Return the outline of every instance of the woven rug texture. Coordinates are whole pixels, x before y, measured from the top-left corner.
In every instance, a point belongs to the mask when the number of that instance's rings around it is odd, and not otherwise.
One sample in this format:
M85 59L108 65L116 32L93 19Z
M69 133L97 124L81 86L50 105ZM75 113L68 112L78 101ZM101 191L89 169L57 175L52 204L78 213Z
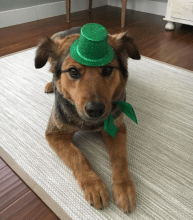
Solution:
M128 162L137 193L137 201L136 210L132 213L125 214L114 204L111 180L111 168L108 153L103 143L100 133L77 132L73 139L77 146L89 160L93 168L103 180L107 188L109 196L109 202L108 207L101 211L90 206L84 199L84 195L70 170L53 151L49 146L44 135L54 100L54 94L44 94L45 84L52 80L52 75L49 71L49 64L38 70L34 67L35 48L21 52L0 59L0 155L25 181L61 219L66 219L63 214L64 212L73 219L93 220L108 220L112 219L119 220L123 219L130 220L189 220L193 219L193 72L175 67L143 57L140 61L129 60L128 65L130 76L126 88L127 100L134 108L138 121L138 126L126 117Z

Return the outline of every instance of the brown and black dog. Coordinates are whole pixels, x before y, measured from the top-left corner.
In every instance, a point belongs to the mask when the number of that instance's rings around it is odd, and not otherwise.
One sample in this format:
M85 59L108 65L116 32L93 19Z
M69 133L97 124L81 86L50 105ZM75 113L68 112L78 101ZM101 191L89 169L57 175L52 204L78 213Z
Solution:
M103 136L104 143L108 150L110 156L112 171L112 178L114 195L114 199L118 206L125 212L134 211L136 200L136 192L129 171L127 159L126 138L127 140L126 127L124 121L124 115L119 106L112 103L115 101L126 101L126 96L125 89L128 77L127 64L128 57L135 59L140 59L140 55L134 42L127 32L114 35L108 35L108 42L114 50L114 58L108 65L97 67L84 66L73 59L70 54L70 47L74 41L80 37L80 28L78 27L66 31L55 34L52 38L46 37L40 43L36 52L35 63L35 68L40 68L44 66L49 59L51 65L50 72L53 72L53 81L47 84L45 88L45 92L55 92L55 100L46 131L46 138L52 148L68 167L72 169L73 173L84 193L87 201L97 209L101 209L107 206L108 200L108 196L106 188L100 177L95 172L90 165L88 160L73 143L73 136L78 130L87 131L100 131ZM114 123L118 129L117 135L113 138L104 130L104 120L112 113L114 119Z

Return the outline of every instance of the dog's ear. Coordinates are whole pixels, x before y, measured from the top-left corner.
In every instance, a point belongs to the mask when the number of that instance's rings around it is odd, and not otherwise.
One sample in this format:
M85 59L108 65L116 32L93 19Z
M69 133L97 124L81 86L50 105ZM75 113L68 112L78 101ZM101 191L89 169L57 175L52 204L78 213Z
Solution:
M110 35L112 36L114 40L113 44L115 51L119 54L123 54L125 51L129 58L138 60L142 58L141 57L137 47L133 39L133 38L130 37L128 32L124 32L116 35Z
M46 63L49 57L53 59L54 60L56 60L57 56L57 51L58 45L55 43L54 43L52 39L48 37L46 37L42 39L38 46L37 50L36 51L35 62L35 66L38 70L38 68L42 68Z

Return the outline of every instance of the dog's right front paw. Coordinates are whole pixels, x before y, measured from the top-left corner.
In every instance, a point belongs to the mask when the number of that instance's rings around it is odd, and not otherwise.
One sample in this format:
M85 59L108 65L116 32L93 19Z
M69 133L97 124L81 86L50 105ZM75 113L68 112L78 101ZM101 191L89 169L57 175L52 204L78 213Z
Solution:
M88 175L86 180L79 181L79 183L85 195L85 199L93 206L97 209L102 209L106 207L108 203L108 196L106 187L101 179L95 174L94 177L92 177L89 175Z

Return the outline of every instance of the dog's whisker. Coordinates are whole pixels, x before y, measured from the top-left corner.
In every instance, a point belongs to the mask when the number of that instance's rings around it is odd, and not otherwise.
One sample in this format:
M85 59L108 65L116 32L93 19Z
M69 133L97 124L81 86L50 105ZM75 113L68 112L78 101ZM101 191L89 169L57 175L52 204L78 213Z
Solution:
M84 123L84 121L82 121L81 129L82 127L83 129Z

